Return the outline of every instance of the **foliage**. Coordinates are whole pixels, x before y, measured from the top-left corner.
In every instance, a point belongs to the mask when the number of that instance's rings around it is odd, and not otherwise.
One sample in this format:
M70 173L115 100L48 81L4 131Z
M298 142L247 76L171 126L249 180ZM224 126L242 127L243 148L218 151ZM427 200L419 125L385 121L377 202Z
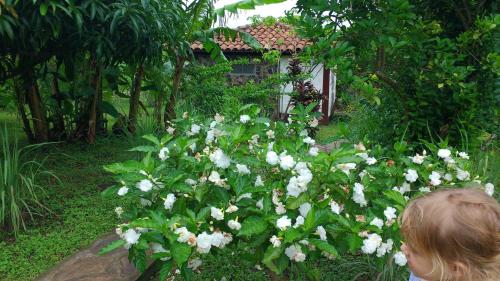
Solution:
M496 46L500 18L495 13L495 4L491 1L463 1L459 3L455 1L411 1L405 0L368 2L364 1L323 1L298 1L295 11L298 15L290 15L289 19L295 26L299 34L316 42L305 52L335 70L339 78L340 96L357 95L365 100L355 114L362 113L368 106L375 116L398 113L400 118L392 118L390 126L397 128L391 138L386 138L384 144L388 145L403 136L412 141L447 136L452 143L458 144L460 140L459 129L479 127L491 132L496 131L493 120L498 119L498 101L495 91L495 81L498 77ZM381 134L385 134L387 122L382 122L382 126L371 128Z
M321 257L334 258L349 252L369 254L378 272L387 280L391 280L393 257L400 245L399 229L396 219L410 198L437 188L442 184L462 186L471 180L485 180L469 173L470 163L467 155L448 148L446 141L436 145L427 143L429 154L424 151L412 156L405 143L396 143L390 152L377 146L367 151L363 144L346 145L329 153L318 152L313 146L314 140L307 136L306 128L315 103L305 108L298 104L292 123L273 122L258 116L260 110L254 105L243 106L236 117L216 115L214 119L202 120L190 119L188 114L171 125L176 129L173 133L157 137L153 135L143 136L150 143L132 149L146 154L141 161L131 160L106 166L106 170L116 175L117 185L105 191L107 196L123 196L133 201L135 205L121 209L119 215L127 222L118 226L118 233L126 244L132 260L140 270L144 270L146 254L152 248L152 258L169 267L176 266L187 280L192 272L187 262L218 248L242 247L243 251L251 254L252 261L280 274L286 270L306 275L313 280L320 280L314 268L305 266L303 260L314 261ZM399 254L395 261L402 266L406 261Z
M40 177L45 176L56 177L49 171L45 170L41 162L31 161L26 160L26 159L33 147L18 148L17 139L11 140L5 126L0 133L0 138L2 142L2 156L0 160L0 228L5 231L13 232L16 237L21 229L26 230L26 224L25 219L27 215L33 222L35 217L44 213L49 210L41 203L44 201L45 193L44 189L39 183Z

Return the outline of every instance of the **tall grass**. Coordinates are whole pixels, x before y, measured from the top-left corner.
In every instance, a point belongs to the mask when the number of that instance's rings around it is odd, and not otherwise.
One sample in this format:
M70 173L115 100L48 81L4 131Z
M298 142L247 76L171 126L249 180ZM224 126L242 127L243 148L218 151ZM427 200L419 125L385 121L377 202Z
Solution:
M0 136L2 147L0 162L0 228L8 232L12 232L16 237L21 229L26 230L26 216L34 222L35 216L40 215L49 210L41 203L45 195L45 191L43 187L37 183L39 177L46 175L56 178L52 173L42 168L44 163L26 159L36 146L29 146L19 149L17 137L11 140L6 125L0 132Z

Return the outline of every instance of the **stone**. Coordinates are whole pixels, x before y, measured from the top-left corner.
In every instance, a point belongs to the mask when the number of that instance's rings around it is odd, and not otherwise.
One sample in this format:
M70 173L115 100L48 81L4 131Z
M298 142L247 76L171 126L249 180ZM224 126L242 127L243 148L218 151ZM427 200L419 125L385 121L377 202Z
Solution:
M88 247L67 258L37 279L35 281L119 281L137 280L142 275L128 260L128 252L124 247L113 251L102 256L98 255L100 249L119 238L116 234L110 233L99 239Z

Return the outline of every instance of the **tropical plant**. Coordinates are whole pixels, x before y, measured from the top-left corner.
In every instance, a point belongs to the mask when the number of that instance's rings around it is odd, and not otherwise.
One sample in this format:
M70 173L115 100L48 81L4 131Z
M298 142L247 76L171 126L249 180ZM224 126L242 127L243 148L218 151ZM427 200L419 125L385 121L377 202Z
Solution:
M111 164L104 168L116 176L117 185L105 191L106 196L124 196L136 202L132 207L118 207L115 212L125 221L115 229L121 238L103 249L101 254L123 246L129 250L129 258L141 271L146 269L148 253L161 264L160 279L164 280L175 267L189 280L191 273L190 264L199 262L198 258L219 248L240 246L254 263L264 265L275 274L298 271L312 280L319 280L319 272L313 267L305 266L304 261L325 258L341 258L344 253L369 255L381 279L392 280L390 268L395 272L405 270L392 265L404 265L406 261L403 254L398 250L401 243L397 218L410 198L446 185L463 186L471 180L486 180L469 173L470 163L467 154L450 148L445 141L437 145L428 144L427 152L411 153L405 143L396 143L390 152L376 145L371 151L360 143L356 145L347 144L328 153L320 152L305 129L312 117L313 103L306 108L298 104L289 123L271 121L259 116L259 108L254 105L242 106L236 116L222 116L217 113L213 119L192 119L188 113L171 124L167 134L143 136L149 143L132 149L145 153L143 160ZM493 185L487 184L487 193L493 194Z
M13 232L16 237L21 229L26 230L26 216L34 221L35 217L49 211L43 204L43 199L45 195L45 189L37 182L44 176L49 176L58 179L55 175L43 168L43 162L37 162L34 160L26 160L27 155L33 150L34 146L19 148L17 139L10 139L6 126L0 132L0 137L2 144L2 153L0 159L0 228L8 232Z

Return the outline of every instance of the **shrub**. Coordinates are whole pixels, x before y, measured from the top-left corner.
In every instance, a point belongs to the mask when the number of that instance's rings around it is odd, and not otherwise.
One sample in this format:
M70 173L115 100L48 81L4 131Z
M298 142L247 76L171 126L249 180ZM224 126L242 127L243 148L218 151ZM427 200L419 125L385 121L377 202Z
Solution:
M11 143L6 126L0 133L0 137L2 141L2 156L0 160L0 227L8 232L12 231L16 237L21 228L26 229L25 216L28 215L32 220L44 211L48 210L42 203L42 199L45 194L43 187L37 184L38 178L43 175L54 176L51 172L44 170L41 163L34 161L25 161L24 157L30 149L37 146L30 146L23 148L18 148L17 138Z
M468 173L469 166L468 155L449 148L445 142L440 147L429 144L428 151L409 156L410 151L404 143L395 143L393 151L386 151L378 147L368 151L363 144L346 145L329 153L318 152L306 130L311 112L298 105L292 123L274 122L258 117L259 109L252 104L241 108L238 116L217 116L208 120L191 119L186 115L175 123L175 132L158 137L149 134L145 137L151 144L133 148L146 154L142 161L128 161L107 166L106 170L115 174L118 185L107 190L107 195L128 197L137 202L135 206L115 210L126 222L115 229L122 238L103 249L102 254L124 245L129 251L131 261L141 270L146 269L146 256L152 249L152 259L161 261L160 279L164 280L174 266L188 278L191 273L190 265L198 263L198 257L220 248L240 246L249 253L250 259L257 264L261 263L279 275L292 268L298 269L312 280L319 280L319 271L305 265L304 260L312 261L322 258L336 258L347 252L372 256L379 273L386 272L395 263L403 265L407 262L399 249L401 239L396 219L409 199L444 185L461 186L473 179L482 180Z

